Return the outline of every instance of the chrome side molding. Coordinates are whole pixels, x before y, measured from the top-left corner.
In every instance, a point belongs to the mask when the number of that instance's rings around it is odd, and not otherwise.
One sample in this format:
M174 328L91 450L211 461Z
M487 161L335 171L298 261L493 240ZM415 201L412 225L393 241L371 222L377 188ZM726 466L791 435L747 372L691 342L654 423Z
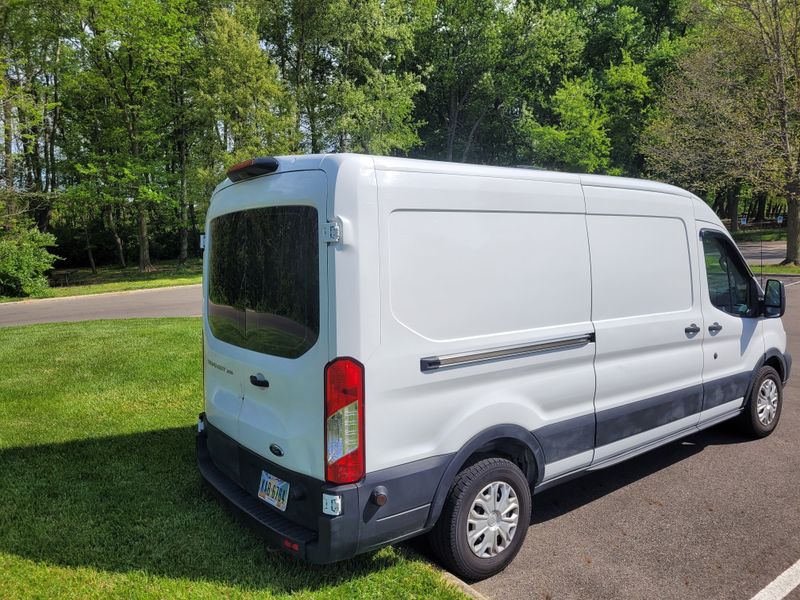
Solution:
M552 351L578 348L595 342L595 332L578 335L553 339L532 343L439 356L424 357L420 359L420 370L424 373L459 367L469 366L507 359L516 358Z

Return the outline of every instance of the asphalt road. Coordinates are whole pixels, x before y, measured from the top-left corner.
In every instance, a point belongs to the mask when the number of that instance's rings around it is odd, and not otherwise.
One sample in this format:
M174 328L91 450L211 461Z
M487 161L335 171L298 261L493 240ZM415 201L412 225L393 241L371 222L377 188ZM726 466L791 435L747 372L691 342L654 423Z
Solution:
M0 327L36 323L123 318L198 316L202 314L201 284L184 286L72 297L33 300L0 304Z
M800 558L800 376L796 370L785 391L783 412L777 430L767 439L755 441L741 437L727 423L534 496L532 524L521 552L505 572L473 586L482 594L495 599L618 599L622 598L695 599L749 599ZM788 309L784 319L792 355L800 358L800 285L787 287ZM800 599L800 587L787 597Z
M764 265L777 264L784 260L786 256L786 241L766 241L762 243L758 242L743 242L737 244L744 257L749 264L758 264L763 256Z

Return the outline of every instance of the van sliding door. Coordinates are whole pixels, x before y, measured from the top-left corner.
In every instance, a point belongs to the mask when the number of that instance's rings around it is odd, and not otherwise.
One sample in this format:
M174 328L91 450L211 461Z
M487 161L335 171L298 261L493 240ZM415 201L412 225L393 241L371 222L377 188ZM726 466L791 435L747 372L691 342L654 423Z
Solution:
M629 451L647 446L673 434L696 426L702 405L702 345L704 324L700 298L697 247L694 242L694 217L691 200L687 197L644 191L585 186L592 271L592 317L596 331L596 397L597 441L594 463L601 463Z

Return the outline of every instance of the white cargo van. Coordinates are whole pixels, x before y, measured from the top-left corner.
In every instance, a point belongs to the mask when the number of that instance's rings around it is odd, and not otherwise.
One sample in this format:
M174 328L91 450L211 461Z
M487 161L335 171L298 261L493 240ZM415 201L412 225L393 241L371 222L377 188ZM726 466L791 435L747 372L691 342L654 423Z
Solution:
M777 425L791 363L781 319L786 304L782 283L770 279L762 291L719 219L702 201L680 188L639 180L344 154L258 158L233 167L214 193L208 214L204 272L204 411L198 424L198 465L205 480L283 550L313 562L333 562L427 532L442 563L470 580L495 574L513 559L528 532L532 494L581 473L607 466L735 416L753 436L767 436Z

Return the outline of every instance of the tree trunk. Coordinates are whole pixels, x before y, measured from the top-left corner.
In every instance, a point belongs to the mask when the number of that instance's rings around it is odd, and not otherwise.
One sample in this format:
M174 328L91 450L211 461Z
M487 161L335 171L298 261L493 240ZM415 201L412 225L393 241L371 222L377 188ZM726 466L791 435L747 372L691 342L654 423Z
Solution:
M767 193L762 191L757 193L757 207L755 220L760 223L766 220L766 213L767 201L768 197Z
M139 230L138 234L139 242L139 270L142 272L150 272L154 270L150 259L149 250L148 223L147 208L140 205L138 217Z
M7 204L7 215L13 215L16 211L13 192L14 168L13 146L12 139L13 132L12 127L12 106L10 98L5 98L2 103L3 113L4 158L4 170L5 186L8 191Z
M797 181L793 181L786 186L787 196L787 239L786 258L781 264L800 264L800 185Z
M738 194L738 186L733 186L727 189L727 205L728 217L730 220L730 231L737 231L739 227L738 220L738 205L739 201Z
M126 267L126 261L123 242L119 236L114 215L113 206L108 206L107 217L108 225L114 239L119 261L122 268Z
M179 243L180 247L179 252L179 264L184 265L188 256L188 226L187 203L187 167L186 146L183 140L180 145L180 173L179 210L180 214L179 233L180 238Z
M97 270L95 262L93 255L92 247L89 234L88 225L84 220L84 232L86 245L85 248L87 252L87 255L92 273L92 274L97 275Z
M458 126L459 104L455 92L451 92L450 100L449 113L447 132L446 159L448 161L452 161L454 152L455 140Z
M55 156L55 149L60 119L59 80L59 73L61 53L61 40L57 40L56 44L55 63L53 83L53 97L54 105L52 115L49 154L49 160L51 167L48 185L50 192L55 192L57 185L57 172Z
M189 219L192 235L192 256L198 256L198 249L199 231L198 227L195 206L193 201L188 204Z

